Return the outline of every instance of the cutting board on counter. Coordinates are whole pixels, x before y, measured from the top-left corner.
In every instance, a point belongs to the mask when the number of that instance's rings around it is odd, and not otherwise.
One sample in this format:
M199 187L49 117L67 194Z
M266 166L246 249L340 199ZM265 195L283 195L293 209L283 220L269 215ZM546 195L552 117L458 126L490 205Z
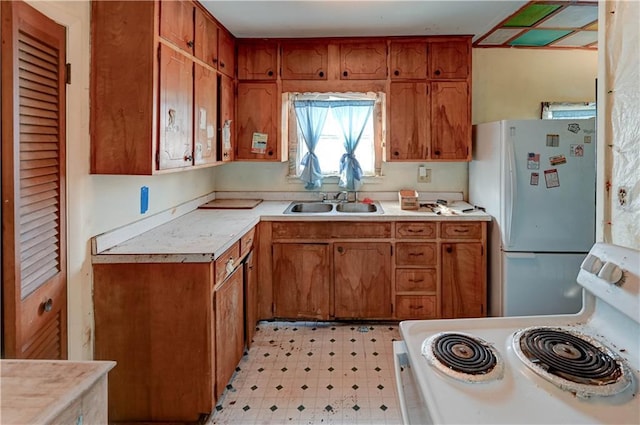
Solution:
M260 204L264 200L260 199L216 199L199 206L198 208L203 209L251 209Z

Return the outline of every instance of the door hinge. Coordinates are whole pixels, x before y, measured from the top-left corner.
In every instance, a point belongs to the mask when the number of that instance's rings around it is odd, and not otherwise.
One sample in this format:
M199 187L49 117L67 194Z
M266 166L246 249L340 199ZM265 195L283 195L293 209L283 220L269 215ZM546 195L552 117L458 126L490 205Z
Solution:
M65 66L65 83L68 85L72 84L71 83L71 65L70 63L66 63Z

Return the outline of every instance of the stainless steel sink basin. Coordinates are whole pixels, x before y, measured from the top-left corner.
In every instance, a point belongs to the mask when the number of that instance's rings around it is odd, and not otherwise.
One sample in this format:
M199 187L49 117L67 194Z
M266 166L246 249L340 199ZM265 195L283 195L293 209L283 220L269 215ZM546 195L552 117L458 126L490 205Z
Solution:
M325 213L334 214L350 213L373 214L381 214L382 210L378 203L368 204L353 202L342 202L338 203L332 202L310 201L305 202L301 201L294 201L285 209L284 214L302 214L306 213L315 214Z
M285 210L285 214L292 213L324 213L332 211L333 205L329 203L315 202L294 202Z
M376 204L354 203L341 203L336 206L336 211L346 213L373 213L378 211Z

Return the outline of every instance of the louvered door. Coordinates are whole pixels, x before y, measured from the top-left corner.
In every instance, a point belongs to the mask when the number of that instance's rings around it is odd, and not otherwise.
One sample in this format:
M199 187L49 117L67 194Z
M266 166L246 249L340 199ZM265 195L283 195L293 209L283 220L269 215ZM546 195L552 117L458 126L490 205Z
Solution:
M65 29L23 2L2 2L2 209L3 231L2 237L3 269L2 284L4 355L9 358L32 358L63 359L67 357L66 247L65 232L65 37Z

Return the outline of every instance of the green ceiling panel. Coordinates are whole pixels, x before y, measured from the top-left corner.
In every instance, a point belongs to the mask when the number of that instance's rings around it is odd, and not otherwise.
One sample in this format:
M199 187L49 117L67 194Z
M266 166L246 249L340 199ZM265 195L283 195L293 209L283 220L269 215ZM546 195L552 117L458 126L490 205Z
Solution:
M502 25L505 27L530 27L559 8L561 7L561 5L547 4L531 4L515 15Z
M550 43L572 32L572 30L549 30L536 29L528 31L519 37L510 42L509 45L516 46L534 46L538 47L545 46Z

